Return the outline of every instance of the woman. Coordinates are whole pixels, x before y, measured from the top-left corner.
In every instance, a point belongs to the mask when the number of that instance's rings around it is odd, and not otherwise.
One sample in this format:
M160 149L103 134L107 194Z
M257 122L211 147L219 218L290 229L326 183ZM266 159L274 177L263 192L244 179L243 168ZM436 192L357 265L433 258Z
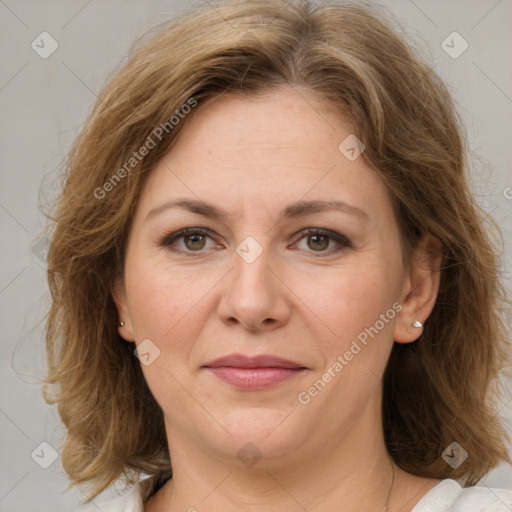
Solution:
M65 185L55 212L48 276L53 298L47 329L49 364L47 399L57 404L68 433L62 449L62 463L74 484L92 483L91 499L121 477L136 485L125 495L100 507L104 511L383 511L511 510L512 491L470 487L501 461L510 461L496 409L497 373L508 363L505 330L499 308L506 302L499 280L499 261L477 207L468 190L465 145L453 104L442 82L393 31L378 11L360 6L232 0L186 14L136 51L106 87L69 157Z

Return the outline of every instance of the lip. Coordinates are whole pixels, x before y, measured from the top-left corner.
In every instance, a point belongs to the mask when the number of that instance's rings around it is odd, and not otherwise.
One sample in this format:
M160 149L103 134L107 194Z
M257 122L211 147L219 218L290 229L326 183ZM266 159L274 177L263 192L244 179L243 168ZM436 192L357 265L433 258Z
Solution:
M305 368L300 364L290 360L267 354L250 357L242 354L231 354L217 359L204 365L207 367L222 367L245 368L278 368L301 369Z
M237 388L251 390L265 389L277 385L294 377L303 372L306 368L298 363L272 355L262 355L251 357L240 354L233 354L222 357L203 366L221 380Z

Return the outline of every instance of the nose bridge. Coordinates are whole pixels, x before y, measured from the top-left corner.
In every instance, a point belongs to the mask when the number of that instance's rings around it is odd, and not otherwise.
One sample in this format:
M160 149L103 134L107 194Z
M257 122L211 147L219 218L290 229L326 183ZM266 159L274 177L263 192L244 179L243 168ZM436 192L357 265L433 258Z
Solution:
M236 248L236 255L234 258L234 272L232 278L232 292L243 294L239 299L248 303L257 302L262 306L273 294L273 284L271 283L269 267L272 263L272 257L270 247L270 237L259 236L257 241L255 237L249 236L244 239Z
M275 326L284 322L289 316L289 310L285 296L285 292L274 275L273 266L273 257L270 247L271 237L259 236L257 241L255 237L247 237L237 246L233 264L233 269L225 289L220 312L223 320L230 323L237 322L252 330L256 330L271 325Z

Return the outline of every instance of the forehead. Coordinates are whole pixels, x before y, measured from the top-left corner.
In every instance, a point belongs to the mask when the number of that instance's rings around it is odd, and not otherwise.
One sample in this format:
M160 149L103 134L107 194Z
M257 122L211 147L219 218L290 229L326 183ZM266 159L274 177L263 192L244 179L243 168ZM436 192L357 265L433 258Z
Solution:
M327 151L338 148L340 135L348 135L354 131L348 119L343 118L330 104L323 102L310 92L304 91L299 92L293 88L283 86L258 95L229 94L220 96L197 109L181 134L177 154L181 150L191 150L221 156L226 151L242 152L255 150L259 151L261 157L270 156L280 151L288 153L310 151L314 147L316 151ZM241 155L242 160L249 159Z
M333 108L312 95L288 87L257 96L224 95L198 109L187 122L178 140L169 153L158 163L146 182L141 201L143 209L153 208L155 203L186 196L192 199L212 200L226 209L242 198L247 206L262 209L282 206L300 199L343 201L361 209L368 202L388 208L389 199L387 190L381 177L361 157L350 160L342 150L346 145L345 141L355 137L351 123Z

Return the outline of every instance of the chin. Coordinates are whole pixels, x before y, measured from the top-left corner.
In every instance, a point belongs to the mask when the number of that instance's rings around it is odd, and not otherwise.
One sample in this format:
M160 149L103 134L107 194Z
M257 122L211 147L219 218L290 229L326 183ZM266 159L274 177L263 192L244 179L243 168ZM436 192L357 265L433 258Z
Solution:
M243 463L246 458L250 461L262 458L261 465L272 464L272 459L280 459L282 464L282 457L291 454L308 439L307 424L299 424L293 414L286 418L290 411L266 408L247 407L238 409L219 419L221 423L231 435L224 435L220 438L207 441L210 446L215 446L218 451L223 453L230 458L234 453Z

